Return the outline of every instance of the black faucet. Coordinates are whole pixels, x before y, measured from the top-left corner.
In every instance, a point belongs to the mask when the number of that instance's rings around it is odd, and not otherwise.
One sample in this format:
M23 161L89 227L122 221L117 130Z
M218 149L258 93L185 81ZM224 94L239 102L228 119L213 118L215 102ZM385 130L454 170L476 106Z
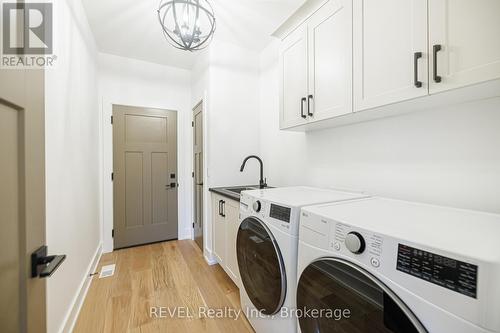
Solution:
M260 164L260 176L259 185L261 189L266 188L267 186L266 182L263 176L263 163L261 159L257 156L255 155L251 155L247 157L246 157L243 162L240 168L240 172L243 172L244 169L247 161L251 158L254 158L258 160Z

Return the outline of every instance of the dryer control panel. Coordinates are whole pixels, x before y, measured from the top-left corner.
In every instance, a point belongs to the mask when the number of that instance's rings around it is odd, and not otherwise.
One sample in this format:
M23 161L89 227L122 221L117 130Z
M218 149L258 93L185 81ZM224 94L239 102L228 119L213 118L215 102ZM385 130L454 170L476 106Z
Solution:
M333 234L331 235L330 248L338 252L348 252L353 255L358 256L360 261L369 261L365 264L368 264L375 268L380 267L383 244L383 237L375 233L359 229L346 224L338 222L334 224ZM353 251L351 245L353 239L358 241L364 245L362 251Z
M397 270L432 283L457 292L470 297L477 298L477 281L478 269L477 265L464 262L433 253L402 244L398 244L397 265Z

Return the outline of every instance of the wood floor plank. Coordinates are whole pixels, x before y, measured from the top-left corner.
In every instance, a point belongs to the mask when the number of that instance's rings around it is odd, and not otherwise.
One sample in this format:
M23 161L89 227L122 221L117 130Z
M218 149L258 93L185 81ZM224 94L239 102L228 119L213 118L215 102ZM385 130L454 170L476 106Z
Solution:
M209 266L205 261L202 253L193 241L187 241L172 241L119 250L102 256L98 266L116 264L114 276L101 279L94 277L74 329L75 333L100 332L120 333L124 332L143 333L168 332L176 333L191 332L223 333L234 332L254 332L245 317L237 320L230 318L210 319L200 315L199 310L204 308L217 309L231 308L236 310L240 309L238 288L219 265ZM150 312L160 308L173 310L177 307L187 310L192 318L187 318L179 313L167 314L158 319Z

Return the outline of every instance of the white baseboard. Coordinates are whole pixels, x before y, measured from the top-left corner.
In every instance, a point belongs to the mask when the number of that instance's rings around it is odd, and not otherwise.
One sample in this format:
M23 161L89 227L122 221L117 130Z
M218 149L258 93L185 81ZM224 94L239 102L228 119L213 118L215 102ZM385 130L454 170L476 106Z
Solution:
M217 264L217 261L213 255L212 252L205 248L204 254L204 258L208 265L212 265Z
M72 332L76 323L78 316L86 296L92 280L90 274L94 273L96 269L102 254L102 244L99 244L89 265L86 274L83 279L79 287L79 291L73 301L71 308L68 312L64 321L62 325L61 324L62 330L59 332L67 333Z
M178 233L178 240L182 240L191 239L192 241L193 237L192 232L193 230L190 226L189 228L185 228L183 231Z

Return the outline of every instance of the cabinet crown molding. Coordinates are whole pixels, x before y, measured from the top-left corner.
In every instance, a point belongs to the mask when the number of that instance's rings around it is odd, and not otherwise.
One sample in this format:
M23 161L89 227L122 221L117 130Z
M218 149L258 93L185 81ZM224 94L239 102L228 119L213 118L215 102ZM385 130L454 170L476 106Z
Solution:
M331 0L307 0L288 18L273 32L271 36L281 39L283 39L298 27L305 21L315 12L319 9L326 3Z

